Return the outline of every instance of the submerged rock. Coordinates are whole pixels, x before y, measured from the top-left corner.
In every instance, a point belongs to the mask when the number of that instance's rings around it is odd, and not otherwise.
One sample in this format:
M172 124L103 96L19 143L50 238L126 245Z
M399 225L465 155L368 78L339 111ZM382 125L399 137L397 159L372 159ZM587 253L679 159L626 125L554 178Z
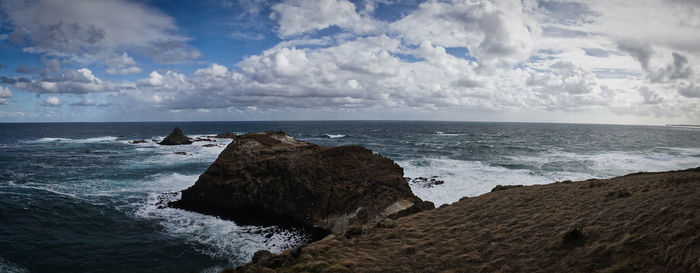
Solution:
M342 233L351 225L375 224L383 219L408 211L415 212L435 207L429 202L424 202L413 194L409 186L403 179L403 169L394 162L360 146L325 147L297 140L282 132L263 132L235 136L232 141L192 187L182 191L182 199L171 203L172 207L216 215L232 219L240 224L299 226L338 234Z
M171 134L167 136L164 140L157 144L164 145L177 145L188 144L192 144L192 143L191 139L184 135L180 128L176 127Z
M138 144L147 143L147 141L143 139L141 140L135 140L128 143L132 144Z

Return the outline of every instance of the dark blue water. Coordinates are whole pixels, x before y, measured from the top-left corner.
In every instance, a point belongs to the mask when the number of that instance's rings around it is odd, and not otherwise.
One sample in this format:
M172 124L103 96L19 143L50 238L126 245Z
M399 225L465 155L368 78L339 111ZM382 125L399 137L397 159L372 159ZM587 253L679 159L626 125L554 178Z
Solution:
M178 125L190 136L204 136L228 131L240 133L267 130L283 130L300 139L323 145L359 144L398 162L409 177L438 176L445 184L429 188L411 185L416 194L437 204L454 202L461 197L482 194L498 184L536 184L568 179L604 178L640 171L656 171L680 169L700 166L700 130L688 128L600 125L441 122L319 121L313 122L237 122L0 124L0 266L0 272L214 272L223 267L235 266L247 261L257 249L279 251L305 242L304 234L267 227L238 226L232 222L209 216L173 209L157 209L159 194L181 190L192 185L228 142L219 139L216 147L203 147L206 141L187 146L159 146L152 142L134 145L127 142L139 139L160 139ZM182 150L189 155L175 155Z

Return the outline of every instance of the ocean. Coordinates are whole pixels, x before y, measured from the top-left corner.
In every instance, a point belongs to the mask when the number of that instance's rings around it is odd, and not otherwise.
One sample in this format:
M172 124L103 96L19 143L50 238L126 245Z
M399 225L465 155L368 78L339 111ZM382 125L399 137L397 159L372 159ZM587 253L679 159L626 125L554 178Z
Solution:
M415 194L438 205L455 202L463 196L475 196L488 192L498 184L543 184L557 181L612 177L634 172L675 170L700 166L700 129L656 126L404 121L301 121L297 122L181 122L135 123L0 123L0 272L216 272L225 267L237 266L249 260L255 251L262 249L278 252L307 242L308 236L298 231L269 227L241 226L220 218L169 208L158 208L159 195L184 189L194 184L198 177L216 158L230 140L224 139L181 146L160 146L150 140L164 138L177 125L190 137L202 137L224 132L242 133L269 130L282 130L299 139L321 145L361 145L395 161L404 168L405 176L434 178L445 182L431 187L411 184ZM148 140L143 144L128 144L139 139ZM204 144L218 144L208 148Z

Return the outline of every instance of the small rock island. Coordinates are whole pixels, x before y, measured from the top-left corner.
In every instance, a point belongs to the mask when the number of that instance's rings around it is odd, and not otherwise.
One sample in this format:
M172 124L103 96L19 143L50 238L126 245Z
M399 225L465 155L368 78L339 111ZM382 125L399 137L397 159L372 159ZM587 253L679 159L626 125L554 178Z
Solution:
M181 200L170 203L172 207L214 215L233 220L240 224L275 225L307 228L313 232L343 234L351 227L361 230L366 225L374 225L388 218L396 218L435 207L433 203L424 201L414 195L403 177L403 169L392 161L360 146L325 147L297 140L283 132L263 132L232 136L232 141L216 160L199 178L195 185L183 191Z
M158 143L158 144L163 145L175 145L192 144L193 142L190 138L185 135L179 127L176 127L171 134L166 137L165 139Z

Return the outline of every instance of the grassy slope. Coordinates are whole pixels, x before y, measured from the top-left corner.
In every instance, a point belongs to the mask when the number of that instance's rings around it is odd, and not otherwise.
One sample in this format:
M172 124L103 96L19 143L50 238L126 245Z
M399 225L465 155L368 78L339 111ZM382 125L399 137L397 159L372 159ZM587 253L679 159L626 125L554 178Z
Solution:
M272 259L265 258L257 263L238 268L239 272L255 272L269 270L263 266L273 267L276 272L491 272L499 271L514 272L534 271L551 272L700 272L700 167L692 170L674 172L634 174L610 179L520 187L489 193L473 198L465 198L451 205L398 219L395 227L386 228L375 227L365 234L348 239L342 236L329 237L298 250L290 250Z

